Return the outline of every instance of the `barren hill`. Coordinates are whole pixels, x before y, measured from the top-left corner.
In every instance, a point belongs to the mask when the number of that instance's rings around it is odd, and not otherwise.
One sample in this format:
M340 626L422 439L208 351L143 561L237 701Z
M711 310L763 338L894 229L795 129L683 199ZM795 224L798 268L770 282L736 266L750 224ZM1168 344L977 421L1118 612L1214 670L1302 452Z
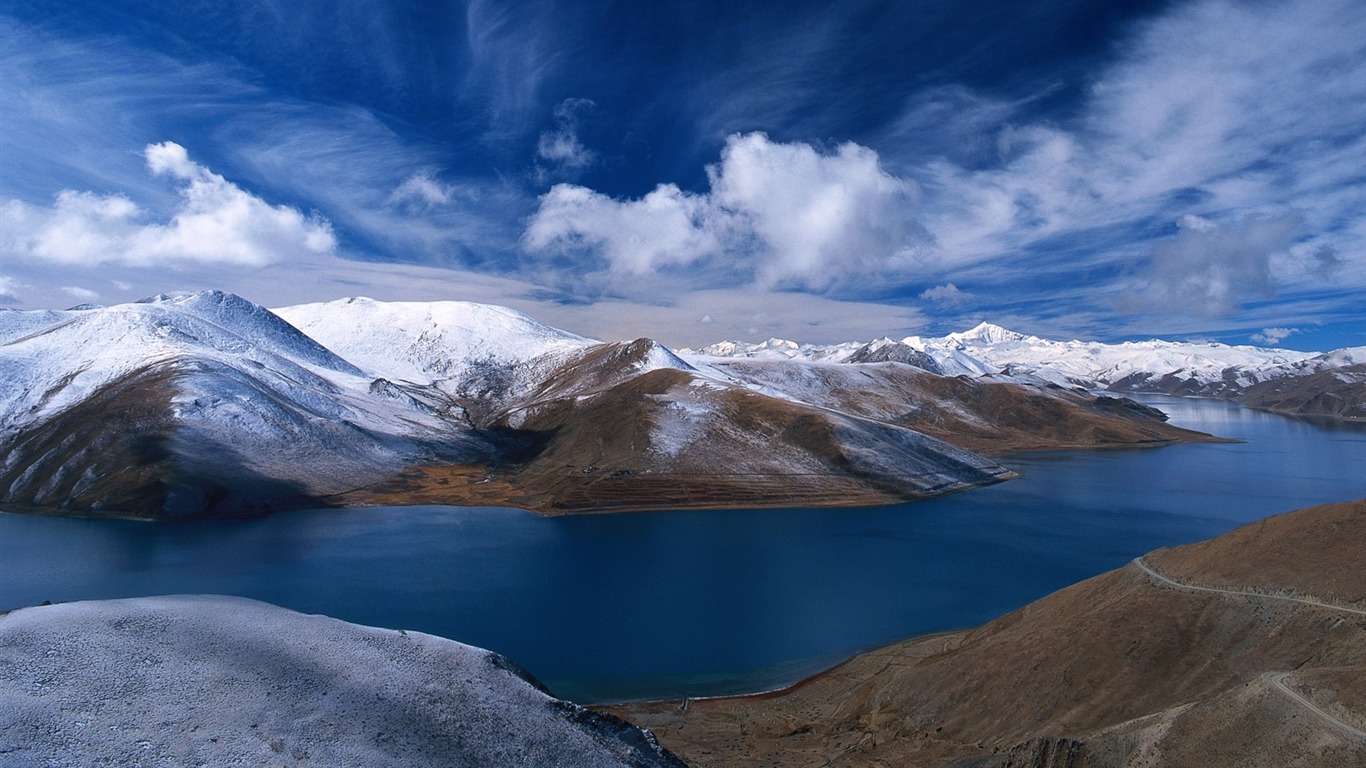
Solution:
M630 705L621 710L694 766L850 766L907 765L1011 768L1136 768L1140 766L1366 766L1366 501L1314 507L1257 522L1210 541L1152 553L1128 565L1058 592L975 630L912 640L868 653L777 696L693 702L684 710L678 702Z

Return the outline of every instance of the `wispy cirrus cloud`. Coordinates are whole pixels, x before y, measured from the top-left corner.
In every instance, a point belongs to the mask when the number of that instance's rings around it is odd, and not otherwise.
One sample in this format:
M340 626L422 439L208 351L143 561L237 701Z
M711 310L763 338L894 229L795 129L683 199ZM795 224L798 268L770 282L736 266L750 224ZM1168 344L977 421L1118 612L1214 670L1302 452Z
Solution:
M519 137L536 118L542 104L542 88L566 40L565 17L555 14L549 4L534 1L520 5L482 0L468 0L465 21L467 54L469 64L459 88L459 99L481 108L486 139L497 142Z
M422 169L409 176L398 185L389 196L389 202L401 206L414 206L425 209L448 205L452 202L456 195L455 188L438 180L431 169Z
M537 168L538 177L544 180L552 177L573 178L596 160L596 154L581 143L578 133L580 114L596 106L592 100L577 98L563 100L554 110L556 128L542 132L538 140L536 154L539 161Z
M1210 0L1186 4L1141 25L1095 82L1080 121L1063 125L1018 125L1025 113L1015 113L996 130L998 165L972 171L945 158L931 162L912 173L925 185L928 226L940 241L948 264L968 265L1010 258L1059 236L1128 228L1130 245L1148 242L1128 291L1146 294L1154 311L1172 311L1174 291L1142 291L1142 285L1175 286L1176 272L1205 275L1206 294L1216 301L1187 307L1202 313L1235 311L1240 293L1262 294L1279 286L1305 287L1348 259L1341 254L1358 254L1366 190L1359 168L1366 167L1366 141L1359 127L1366 122L1366 19L1344 0L1247 4ZM1086 257L1090 264L1112 272L1136 260L1132 250L1099 248ZM1244 232L1258 221L1302 222L1294 233L1281 226L1277 237L1247 243ZM1197 216L1215 225L1197 237L1188 227L1166 235L1185 216ZM1256 256L1231 256L1243 246L1255 247ZM1142 310L1144 302L1132 302L1126 309Z

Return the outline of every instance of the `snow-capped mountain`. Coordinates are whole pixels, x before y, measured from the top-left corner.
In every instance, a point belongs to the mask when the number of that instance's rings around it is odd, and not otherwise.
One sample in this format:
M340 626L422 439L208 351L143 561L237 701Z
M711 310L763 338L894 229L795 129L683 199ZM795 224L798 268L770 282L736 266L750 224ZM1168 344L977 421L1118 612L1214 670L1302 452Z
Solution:
M546 326L517 311L502 307L465 302L380 302L363 297L275 309L275 314L344 358L374 374L419 385L436 385L448 392L458 392L488 369L521 366L543 357L578 352L599 342Z
M1134 391L1171 391L1156 382L1176 379L1200 390L1190 394L1217 394L1215 390L1230 378L1225 375L1230 370L1240 371L1246 383L1253 383L1253 372L1289 364L1312 357L1313 353L1215 343L1173 342L1157 340L1111 344L1077 341L1056 341L1027 336L985 323L965 333L948 335L944 341L956 345L971 356L1010 373L1055 378L1058 373L1068 380L1083 386Z
M253 511L259 496L320 496L373 482L417 461L474 460L490 453L488 442L475 433L458 405L438 391L384 385L263 308L234 295L212 292L156 297L143 302L10 319L27 331L0 346L0 502L96 510L145 505L197 514L206 503L224 513ZM270 486L262 495L250 489Z
M1154 340L1113 344L1082 341L1058 341L1018 333L987 322L968 330L936 338L908 337L898 341L883 338L866 344L805 345L773 338L760 344L721 342L696 351L685 350L685 356L700 365L716 359L790 360L851 363L893 358L932 372L973 377L989 376L1019 382L1124 392L1146 392L1231 398L1267 408L1264 398L1242 399L1252 388L1273 381L1338 370L1354 381L1350 368L1366 363L1366 348L1348 348L1324 354L1210 342L1178 342ZM1347 388L1340 399L1307 407L1283 405L1279 410L1351 417L1366 417L1366 397Z
M991 366L967 353L971 338L917 346L887 339L826 349L774 343L740 361L722 355L682 357L654 341L600 342L555 329L506 308L459 302L385 303L362 298L268 310L230 293L170 294L115 307L0 314L0 502L13 509L144 516L257 513L292 505L383 503L515 504L547 513L669 507L887 503L998 481L1010 473L972 450L1168 442L1200 438L1162 423L1161 415L1124 401L997 382L967 384L940 373L987 373Z

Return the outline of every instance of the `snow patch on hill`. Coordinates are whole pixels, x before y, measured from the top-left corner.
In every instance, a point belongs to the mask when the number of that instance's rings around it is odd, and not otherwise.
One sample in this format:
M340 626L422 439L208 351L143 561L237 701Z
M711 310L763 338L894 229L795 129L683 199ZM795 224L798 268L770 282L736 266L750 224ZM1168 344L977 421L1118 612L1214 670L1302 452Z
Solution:
M376 376L426 385L459 382L477 373L479 365L510 366L552 354L582 350L598 342L547 326L515 310L491 305L452 301L428 302L382 302L362 297L275 309L275 313L328 348Z
M18 610L0 617L0 748L6 765L248 765L483 766L682 767L648 732L551 697L515 665L490 652L427 634L366 627L240 598L216 596L173 596L52 605Z

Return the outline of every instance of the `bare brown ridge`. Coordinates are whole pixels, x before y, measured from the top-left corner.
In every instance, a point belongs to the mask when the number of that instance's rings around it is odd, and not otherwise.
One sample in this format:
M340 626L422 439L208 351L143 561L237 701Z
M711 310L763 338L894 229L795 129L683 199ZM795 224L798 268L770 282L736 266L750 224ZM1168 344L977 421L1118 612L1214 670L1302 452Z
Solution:
M1263 520L1209 541L1150 553L1139 562L1074 585L972 631L908 641L864 654L781 695L759 699L699 700L683 711L677 701L624 705L617 711L654 731L661 741L694 766L1028 766L1032 768L1174 766L1366 766L1366 742L1354 732L1366 730L1366 620L1359 614L1366 602L1366 500L1315 507Z

